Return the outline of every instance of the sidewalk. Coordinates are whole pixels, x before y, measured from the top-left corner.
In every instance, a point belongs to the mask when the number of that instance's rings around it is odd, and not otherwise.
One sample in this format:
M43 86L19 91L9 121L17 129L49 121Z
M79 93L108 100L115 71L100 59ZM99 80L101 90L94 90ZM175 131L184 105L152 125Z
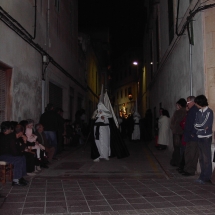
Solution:
M7 196L0 209L0 214L4 215L19 214L27 214L31 215L35 214L82 215L100 215L147 214L153 215L176 214L215 214L215 186L210 184L198 185L193 183L197 176L187 177L182 177L174 168L169 165L171 154L168 150L163 151L159 151L154 147L153 143L148 144L149 148L143 143L127 143L131 155L129 158L119 159L114 158L109 161L96 163L89 159L91 154L88 146L85 150L82 148L75 150L66 151L60 155L61 161L55 161L50 168L44 170L34 178L30 178L30 184L25 187L12 187L9 182L3 188L1 194Z

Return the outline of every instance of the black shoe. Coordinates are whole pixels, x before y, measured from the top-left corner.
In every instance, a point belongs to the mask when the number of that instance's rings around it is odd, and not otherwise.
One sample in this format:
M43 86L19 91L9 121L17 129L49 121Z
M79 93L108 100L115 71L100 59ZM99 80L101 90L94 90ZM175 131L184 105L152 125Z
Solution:
M182 169L178 170L179 173L184 174L186 172Z
M42 164L44 165L41 165L41 168L49 168L46 164Z
M22 177L22 178L19 179L19 182L23 183L21 182L28 184L29 184L29 181L28 181Z
M184 176L194 176L196 174L192 173L185 172L181 174Z
M56 157L53 157L52 160L60 160Z
M26 183L21 181L15 182L13 180L12 185L13 186L26 186L28 184Z

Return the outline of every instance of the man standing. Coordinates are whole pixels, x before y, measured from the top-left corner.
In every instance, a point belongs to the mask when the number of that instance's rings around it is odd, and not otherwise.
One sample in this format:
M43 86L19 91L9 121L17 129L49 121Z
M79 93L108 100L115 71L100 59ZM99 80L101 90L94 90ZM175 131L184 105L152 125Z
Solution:
M187 104L188 110L185 124L184 131L184 140L186 143L185 153L184 155L185 159L185 163L184 170L179 170L180 173L185 176L191 176L195 175L198 159L198 145L197 140L198 140L194 126L195 119L196 117L196 113L198 112L198 108L196 107L194 102L195 98L194 96L191 96L187 97Z
M45 112L41 115L40 120L40 125L41 123L44 127L44 132L50 144L54 147L55 147L55 155L56 157L57 149L57 138L56 133L58 129L58 115L54 112L54 108L53 104L49 103L46 108Z
M182 121L186 114L186 101L183 97L176 102L176 104L177 110L175 111L173 116L171 120L171 124L170 127L172 131L173 135L173 145L174 149L170 163L173 166L179 166L180 160L180 156L181 142L183 131L180 125L181 120Z
M206 182L211 180L212 170L211 152L212 134L213 116L213 112L208 106L207 98L203 95L199 95L194 100L195 104L199 110L196 115L194 126L197 131L198 142L199 152L199 160L201 169L201 173L199 177L196 181L196 183L203 184Z

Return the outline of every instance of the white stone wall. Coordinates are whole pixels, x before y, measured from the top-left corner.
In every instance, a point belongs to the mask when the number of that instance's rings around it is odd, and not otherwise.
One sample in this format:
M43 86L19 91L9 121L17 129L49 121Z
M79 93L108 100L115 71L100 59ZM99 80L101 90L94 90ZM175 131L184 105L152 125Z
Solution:
M32 118L37 122L42 112L42 55L20 37L0 20L0 42L1 46L0 51L0 62L7 65L12 68L11 90L7 93L12 96L12 113L11 118L6 120L13 120L20 121L21 119ZM77 34L78 36L77 19L77 0L67 1L60 1L60 12L58 13L54 5L54 1L50 0L45 0L41 1L37 1L37 26L36 39L33 41L38 44L62 67L75 78L84 86L84 74L80 74L78 71L78 52L77 47L78 43ZM69 91L70 87L73 87L75 92L73 115L75 114L77 105L77 97L78 93L82 94L85 98L85 91L74 83L71 79L66 76L54 66L50 63L47 69L45 76L46 81L45 86L45 91L44 106L46 106L49 101L48 96L48 83L50 81L63 89L63 101L64 117L68 118L70 113L69 108ZM32 35L34 31L34 0L0 0L0 6L16 20ZM50 6L49 15L49 20L48 17L48 1ZM49 29L46 27L49 22Z
M185 32L183 36L179 37L175 36L171 44L168 43L168 31L167 6L167 1L162 0L159 5L160 9L160 39L161 59L160 66L156 72L154 79L148 78L148 84L150 84L150 107L153 109L155 106L159 110L159 103L161 102L163 107L169 110L171 116L175 109L175 104L178 99L188 97L190 94L190 74L189 59L190 55L189 48L189 44L187 32ZM195 43L192 47L192 56L193 88L193 95L205 94L205 92L204 60L203 35L202 18L202 14L198 13L193 20L195 20L193 24L194 38ZM183 8L184 12L188 12L186 11L184 6ZM152 31L155 32L155 26ZM184 13L184 17L188 16ZM148 68L149 71L149 65Z

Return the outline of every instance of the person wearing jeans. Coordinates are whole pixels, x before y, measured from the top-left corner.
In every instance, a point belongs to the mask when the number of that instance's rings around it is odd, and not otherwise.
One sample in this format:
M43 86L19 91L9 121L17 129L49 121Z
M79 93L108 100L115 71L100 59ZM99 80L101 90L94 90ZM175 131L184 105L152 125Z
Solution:
M201 173L199 177L195 182L201 184L203 184L211 180L212 170L211 152L212 134L213 116L213 112L208 106L207 98L203 95L200 95L196 97L194 101L196 106L199 108L199 111L197 112L195 121L194 126L197 131L198 142L199 154L199 160L201 171Z

